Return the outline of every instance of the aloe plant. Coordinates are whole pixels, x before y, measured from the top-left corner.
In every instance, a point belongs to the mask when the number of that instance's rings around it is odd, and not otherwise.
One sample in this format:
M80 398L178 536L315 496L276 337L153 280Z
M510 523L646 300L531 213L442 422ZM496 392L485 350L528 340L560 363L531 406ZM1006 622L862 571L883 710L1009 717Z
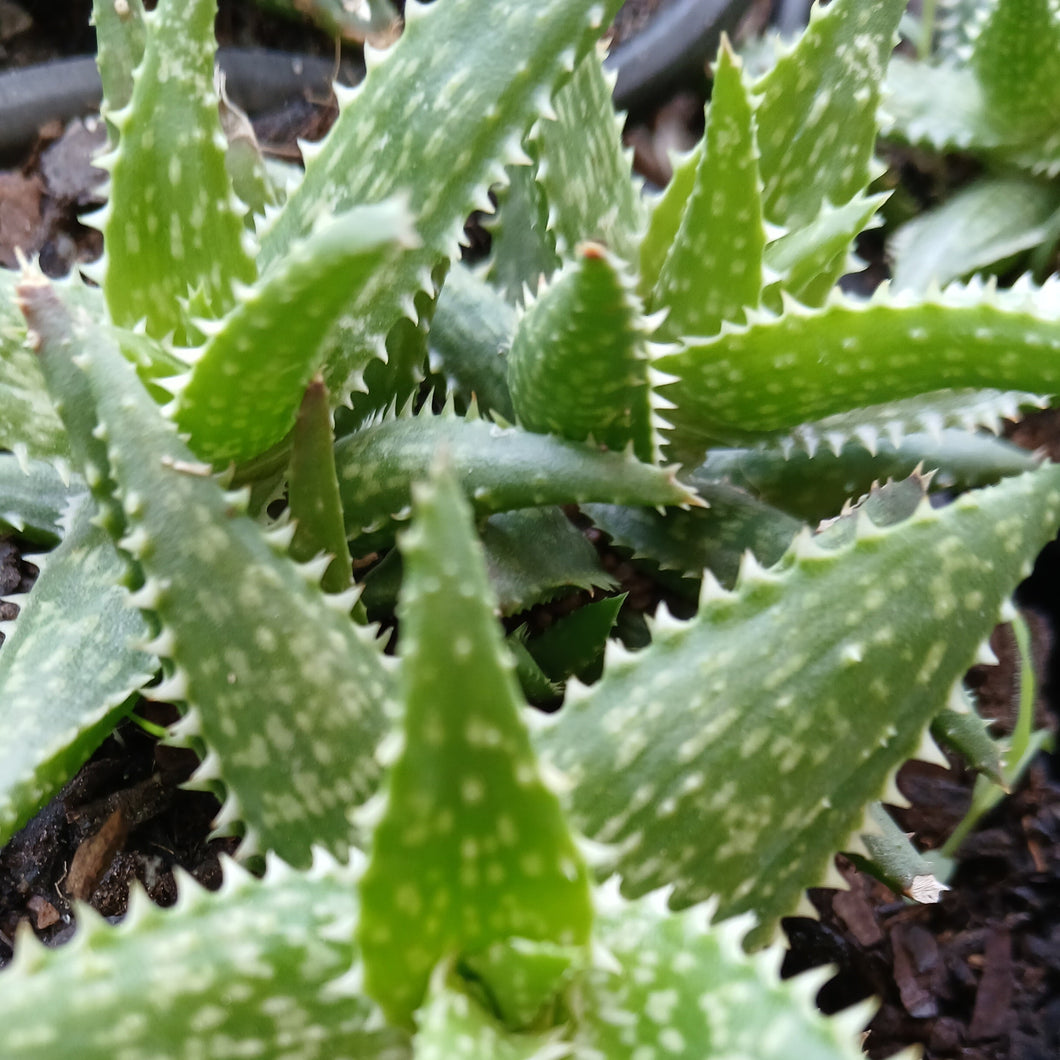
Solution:
M878 100L904 3L834 0L770 71L753 84L723 43L703 140L654 199L633 184L596 43L618 1L408 3L401 40L370 57L364 85L340 94L340 117L279 207L235 198L211 82L214 0L162 0L152 14L131 0L120 17L103 1L95 12L111 139L100 289L24 271L0 276L3 520L23 532L59 540L0 652L0 842L29 820L140 697L175 704L183 717L165 737L200 752L193 781L223 799L216 830L242 837L217 894L184 879L177 907L163 912L136 895L124 923L112 927L81 906L74 942L51 952L23 933L0 986L6 1052L24 1058L141 1056L396 1057L855 1057L869 1006L826 1020L811 1003L819 977L780 981L775 926L848 850L920 900L938 897L939 881L880 809L903 761L936 753L931 731L957 745L977 727L960 682L1060 517L1060 473L977 430L1060 391L1057 284L973 285L860 300L834 292L854 239L883 202L872 190ZM615 583L562 508L569 505L699 602L689 620L657 612L634 645L609 637L618 604L593 602L544 633L505 636L499 622L571 586L610 589ZM494 189L502 205L486 276L459 263L461 225ZM366 621L395 616L396 654ZM385 556L358 585L349 557ZM939 484L968 490L942 508L927 496ZM528 700L563 703L545 715Z

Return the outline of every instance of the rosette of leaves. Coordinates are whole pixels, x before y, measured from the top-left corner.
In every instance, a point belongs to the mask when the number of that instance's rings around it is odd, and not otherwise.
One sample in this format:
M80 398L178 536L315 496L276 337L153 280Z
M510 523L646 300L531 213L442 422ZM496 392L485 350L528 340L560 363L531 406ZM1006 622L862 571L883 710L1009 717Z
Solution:
M140 696L175 703L183 716L167 737L201 752L193 783L221 795L220 831L239 833L241 861L213 896L188 883L172 911L139 901L117 928L84 911L72 946L50 952L23 935L0 985L5 1047L19 1057L100 1056L436 1057L855 1056L865 1010L827 1021L810 1004L818 980L778 981L774 928L844 850L886 861L878 802L907 758L934 753L927 729L946 709L967 711L959 683L1060 514L1060 476L976 431L1059 389L1056 286L954 287L922 299L883 291L867 302L834 293L854 238L874 217L876 108L903 3L834 0L766 76L751 84L727 45L719 55L704 139L659 198L644 199L632 181L595 42L618 2L409 2L402 39L370 57L363 86L340 94L340 116L279 208L235 198L215 108L211 0L164 1L148 16L135 4L95 7L112 142L99 289L5 273L0 387L5 521L59 540L0 653L0 839L24 824ZM610 586L611 578L562 512L572 504L640 558L694 586L699 608L687 621L657 613L639 651L608 638L615 609L591 603L544 635L506 641L497 620L568 586ZM496 189L501 209L487 278L458 264L461 225ZM397 654L388 654L358 605L350 557L387 553L365 584L365 602L383 618L397 594ZM818 534L816 524L912 461L938 470L871 494ZM930 894L909 844L898 844L913 876L886 869L909 893ZM931 482L974 488L940 509L926 495ZM524 686L565 701L547 718L528 706ZM292 517L273 525L265 511L282 494ZM69 1002L42 1020L42 999L61 991Z

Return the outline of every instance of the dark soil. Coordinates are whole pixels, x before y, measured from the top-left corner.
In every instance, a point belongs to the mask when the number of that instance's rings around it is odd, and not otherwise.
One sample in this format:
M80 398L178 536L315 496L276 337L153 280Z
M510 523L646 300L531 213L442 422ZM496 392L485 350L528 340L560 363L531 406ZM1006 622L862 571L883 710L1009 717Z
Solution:
M1018 791L1000 804L962 846L951 888L936 905L912 905L839 859L850 890L810 892L819 919L791 918L785 924L791 944L786 973L831 962L838 970L818 996L826 1012L875 994L883 1002L864 1043L869 1057L884 1057L911 1043L924 1043L925 1057L946 1060L1051 1060L1060 1055L1060 773L1055 760L1042 756ZM195 765L190 753L161 747L129 720L103 744L73 780L0 854L0 967L10 958L15 931L23 920L46 941L60 943L72 934L71 898L86 900L105 916L121 917L131 881L138 880L161 905L175 901L174 867L179 865L209 887L220 883L219 854L235 843L208 837L217 802L209 795L179 788ZM89 150L102 134L89 122L47 128L23 164L0 174L0 263L14 264L9 250L16 244L38 253L46 270L56 276L100 254L99 234L77 223L78 214L96 201L98 174L88 167ZM20 0L19 7L34 20L29 26L0 17L0 68L93 50L87 23L89 0L64 4ZM913 762L903 769L898 783L913 805L894 813L923 847L939 846L964 813L974 777L955 760L951 770ZM222 1L218 29L224 43L255 43L331 56L333 43L313 29L262 14L250 4ZM688 145L697 137L703 100L681 96L630 135L645 174L660 183L666 180L666 147ZM318 101L302 101L258 123L259 137L284 155L293 151L295 137L321 135L330 111ZM1004 725L1010 722L1016 682L1011 647L997 634L998 667L972 671L982 707ZM1049 615L1060 605L1060 545L1049 546L1019 599ZM0 597L27 591L36 572L15 542L0 539ZM1046 412L1012 431L1029 449L1048 444L1060 458L1059 416ZM608 562L644 610L658 600L659 590L628 562L612 555ZM1049 621L1035 623L1049 694L1060 688L1060 676L1046 666ZM623 15L622 32L630 31L659 0L644 0ZM0 602L0 620L14 617L14 604ZM171 720L152 705L150 720L163 725Z

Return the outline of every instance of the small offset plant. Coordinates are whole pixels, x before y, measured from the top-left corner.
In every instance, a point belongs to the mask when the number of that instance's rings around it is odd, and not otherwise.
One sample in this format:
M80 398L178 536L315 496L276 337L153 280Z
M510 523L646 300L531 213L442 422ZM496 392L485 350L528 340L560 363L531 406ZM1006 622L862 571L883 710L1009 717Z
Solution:
M937 898L938 878L880 809L899 766L944 738L997 776L1010 769L962 693L961 679L1060 518L1060 472L976 430L1060 390L1060 295L1055 281L1001 291L983 283L861 300L835 292L855 236L874 220L876 109L904 2L834 0L755 84L726 45L719 54L704 138L654 200L633 184L596 45L619 0L409 2L401 40L370 58L364 84L340 93L340 117L292 189L279 189L253 156L227 157L213 84L213 1L99 4L94 9L111 140L98 287L5 273L0 394L4 519L25 534L56 541L0 653L0 841L37 811L141 697L178 705L183 718L165 737L202 755L192 783L222 796L218 830L243 837L219 893L185 880L176 907L161 911L137 892L117 927L81 907L74 941L51 952L24 934L0 983L5 1055L22 1058L79 1057L856 1057L864 1008L827 1020L812 1007L818 976L779 981L775 927L847 850L912 897ZM570 505L699 603L687 620L661 613L612 640L617 600L601 598L539 635L505 635L499 622L569 586L611 588L611 579L559 506ZM486 273L459 264L461 226L495 191L500 204ZM391 619L396 596L396 655L367 623ZM385 556L357 586L350 557ZM926 496L938 484L963 491L942 508Z

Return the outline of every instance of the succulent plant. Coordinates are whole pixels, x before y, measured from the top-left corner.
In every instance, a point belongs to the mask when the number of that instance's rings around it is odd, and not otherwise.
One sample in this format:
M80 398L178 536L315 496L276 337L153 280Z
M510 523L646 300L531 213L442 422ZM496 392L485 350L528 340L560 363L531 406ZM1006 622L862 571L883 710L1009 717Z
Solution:
M962 747L985 730L960 690L963 676L1060 517L1060 472L978 430L1060 390L1058 286L977 284L860 299L837 292L854 237L873 222L877 106L904 3L834 0L753 84L726 42L718 56L704 139L655 198L634 184L596 44L618 0L408 2L401 39L369 57L365 83L339 92L340 116L289 192L260 168L256 201L235 198L215 104L211 0L96 3L95 15L111 139L99 285L47 281L31 268L1 276L0 471L5 522L55 545L0 652L0 842L26 822L141 698L177 704L183 716L165 738L200 752L193 783L222 797L217 831L243 837L219 893L184 879L176 908L160 911L138 894L117 927L80 905L74 941L53 952L23 934L0 984L6 1055L106 1057L856 1057L864 1007L827 1020L812 1007L819 976L780 981L775 928L845 850L862 856L910 896L937 898L936 877L878 806L906 759L937 754L931 731ZM656 612L638 645L610 638L616 602L595 600L541 635L505 636L499 621L571 587L615 586L563 506L570 506L699 603L690 619ZM498 197L491 261L484 274L460 263L462 226ZM398 596L396 652L367 620L391 619ZM355 586L349 559L386 556ZM927 494L940 484L963 492L940 507ZM553 714L528 704L563 696Z

